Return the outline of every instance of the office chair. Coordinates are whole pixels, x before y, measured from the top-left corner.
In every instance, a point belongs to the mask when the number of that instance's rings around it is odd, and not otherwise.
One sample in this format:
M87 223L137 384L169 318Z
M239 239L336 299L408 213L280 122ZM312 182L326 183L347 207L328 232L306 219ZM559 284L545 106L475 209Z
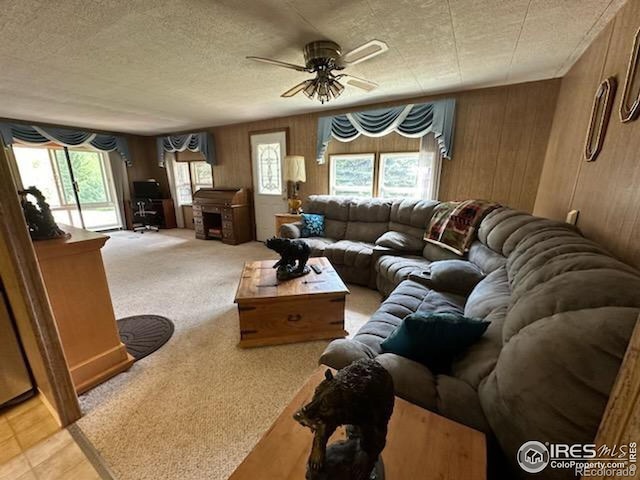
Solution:
M161 222L159 212L153 208L155 208L152 201L149 199L136 199L135 201L137 208L133 213L133 231L138 232L143 234L146 231L158 231Z

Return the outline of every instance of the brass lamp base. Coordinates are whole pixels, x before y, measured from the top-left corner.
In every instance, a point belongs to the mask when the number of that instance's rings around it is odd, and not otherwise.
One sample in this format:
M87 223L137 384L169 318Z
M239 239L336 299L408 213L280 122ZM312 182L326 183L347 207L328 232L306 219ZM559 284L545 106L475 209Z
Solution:
M302 202L300 199L295 198L291 198L289 199L288 200L288 207L291 214L298 214L301 212Z

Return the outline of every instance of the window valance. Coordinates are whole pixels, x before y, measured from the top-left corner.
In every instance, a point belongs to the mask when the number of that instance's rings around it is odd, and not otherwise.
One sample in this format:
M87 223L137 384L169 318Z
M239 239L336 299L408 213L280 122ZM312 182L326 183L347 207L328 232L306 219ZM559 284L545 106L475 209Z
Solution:
M164 152L182 152L186 150L202 153L207 163L211 165L215 165L215 145L213 135L209 132L198 132L185 134L157 137L157 146L160 166L164 168Z
M81 146L107 152L116 151L121 155L126 164L130 166L132 160L129 151L127 139L120 136L94 133L85 131L61 128L4 123L0 125L0 135L5 145L10 146L16 141L24 144L39 145L51 142L67 147L77 147Z
M394 131L406 137L421 138L429 133L433 133L444 158L450 158L454 124L455 99L444 99L422 104L413 104L369 111L349 113L335 116L321 117L318 124L317 163L324 163L326 150L332 137L343 142L351 142L361 135L372 137L381 137Z

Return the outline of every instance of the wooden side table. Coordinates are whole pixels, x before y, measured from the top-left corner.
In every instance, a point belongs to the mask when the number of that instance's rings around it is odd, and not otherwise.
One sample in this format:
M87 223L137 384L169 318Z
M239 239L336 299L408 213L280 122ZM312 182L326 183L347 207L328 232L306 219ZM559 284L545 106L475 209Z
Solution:
M279 236L280 230L280 226L284 224L293 223L297 222L301 220L302 216L298 214L283 213L281 214L275 214L275 228L276 236Z
M386 480L407 480L411 479L432 480L486 480L486 447L484 434L450 420L396 397L393 415L390 420L386 446L382 453ZM290 480L305 478L306 464L312 441L312 433L292 419L294 412L311 399L315 388L323 380L326 367L320 367L309 379L228 480ZM344 429L340 428L329 442L345 438Z

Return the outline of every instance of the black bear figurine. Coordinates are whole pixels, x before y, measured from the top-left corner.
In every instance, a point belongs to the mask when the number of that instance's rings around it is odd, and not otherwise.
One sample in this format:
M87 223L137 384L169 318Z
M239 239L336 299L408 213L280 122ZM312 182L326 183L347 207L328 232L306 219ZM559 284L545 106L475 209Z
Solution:
M284 280L301 276L309 273L310 269L306 264L310 256L311 251L307 243L301 240L294 240L283 238L274 237L269 239L265 242L266 246L281 255L281 259L272 268L277 268L277 276L278 280Z
M394 387L391 375L375 360L364 359L356 361L339 371L334 376L330 370L326 370L325 379L318 386L311 401L294 414L294 419L314 433L313 443L308 463L307 480L361 480L380 479L384 474L377 462L386 442L387 426L394 408ZM327 442L336 429L342 425L346 426L347 440L334 443L327 447Z

